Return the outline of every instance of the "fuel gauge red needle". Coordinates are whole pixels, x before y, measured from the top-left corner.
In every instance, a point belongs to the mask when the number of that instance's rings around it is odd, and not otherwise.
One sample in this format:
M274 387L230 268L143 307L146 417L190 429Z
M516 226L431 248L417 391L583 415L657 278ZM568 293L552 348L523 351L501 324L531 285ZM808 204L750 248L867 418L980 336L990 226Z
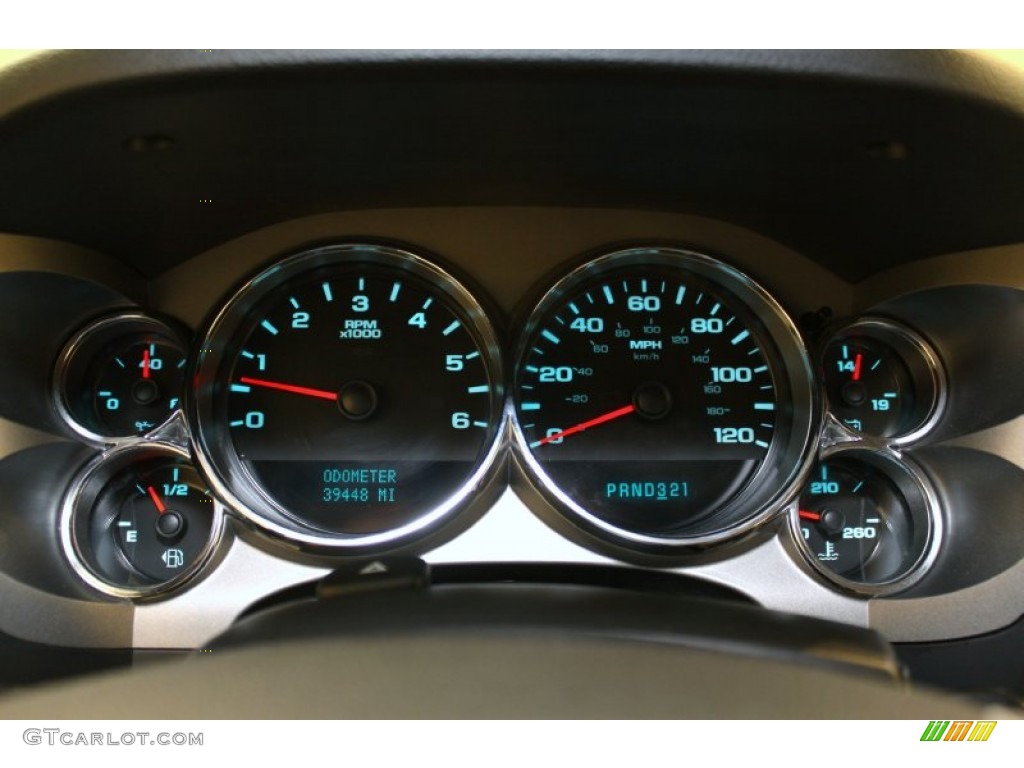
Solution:
M165 506L157 492L153 486L148 486L147 491L157 509L159 514L163 514L166 510L166 506Z
M816 521L820 521L821 517L821 514L809 511L801 510L799 512L799 517L805 519Z
M143 373L143 379L150 379L151 364L150 366L150 353L147 347L143 352L143 359L142 363Z
M338 393L329 391L305 387L279 382L257 379L246 377L241 377L240 382L244 384L282 391L312 397L335 401L338 401Z
M855 358L855 362L852 377L852 381L859 381L861 374L861 367L863 355L860 353L858 353Z
M567 436L581 432L593 427L632 413L636 410L634 405L630 405L623 407L578 424L554 434L549 435L534 444L535 447L559 440Z

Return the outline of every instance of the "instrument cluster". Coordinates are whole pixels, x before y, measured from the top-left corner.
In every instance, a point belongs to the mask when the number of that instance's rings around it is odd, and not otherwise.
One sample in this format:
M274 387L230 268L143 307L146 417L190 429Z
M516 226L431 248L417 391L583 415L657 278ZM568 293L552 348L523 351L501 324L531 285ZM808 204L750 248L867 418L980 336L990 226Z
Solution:
M89 586L112 596L143 599L174 595L211 567L227 515L250 524L271 543L324 559L424 553L453 538L480 518L509 483L538 517L575 543L616 560L658 567L676 567L706 551L738 540L787 514L797 549L815 574L844 591L866 595L901 590L923 574L941 542L941 502L926 472L899 451L926 436L942 417L947 385L941 362L924 337L892 319L862 318L809 341L778 302L752 278L718 258L680 247L646 246L607 250L566 271L503 333L488 298L434 255L376 242L346 242L307 249L279 259L244 282L207 321L193 345L175 324L133 310L102 317L74 335L56 361L53 392L55 410L77 437L103 449L70 483L61 512L62 548L76 572Z

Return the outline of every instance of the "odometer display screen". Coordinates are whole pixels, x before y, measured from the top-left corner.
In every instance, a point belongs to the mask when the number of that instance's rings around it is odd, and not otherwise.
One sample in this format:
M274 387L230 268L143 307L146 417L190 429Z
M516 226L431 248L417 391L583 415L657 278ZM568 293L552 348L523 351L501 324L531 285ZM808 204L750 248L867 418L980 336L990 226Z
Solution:
M543 489L567 502L577 511L615 529L638 535L673 538L708 529L716 515L758 489L752 487L776 470L772 458L790 442L794 409L792 385L778 345L759 308L733 291L728 283L714 279L714 267L693 270L685 258L677 265L661 254L647 262L633 254L628 259L604 258L603 266L577 270L549 293L531 316L517 362L514 395L521 450Z

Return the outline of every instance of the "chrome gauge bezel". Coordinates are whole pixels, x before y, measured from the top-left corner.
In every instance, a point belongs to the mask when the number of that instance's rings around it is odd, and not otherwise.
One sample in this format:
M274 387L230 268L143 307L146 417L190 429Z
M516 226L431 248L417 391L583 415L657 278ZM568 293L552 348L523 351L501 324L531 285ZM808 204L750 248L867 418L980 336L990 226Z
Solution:
M186 392L185 414L195 443L197 464L213 491L236 514L275 539L313 554L365 556L386 552L422 552L461 532L484 512L500 490L494 482L504 464L507 447L507 415L505 407L505 377L499 336L481 301L457 277L431 259L403 248L371 242L344 242L303 250L270 265L242 285L208 323L188 371L193 386ZM352 268L359 265L376 266L403 272L427 283L459 309L472 326L472 332L495 382L493 435L472 473L439 504L422 511L414 520L394 528L371 534L334 534L306 526L268 494L238 458L227 431L228 425L214 415L218 381L239 329L255 306L287 280L327 267Z
M93 321L75 333L63 348L56 361L52 382L52 400L54 408L62 423L79 438L95 446L113 445L136 440L158 432L175 419L182 410L183 396L179 395L179 404L159 423L145 433L132 433L121 435L101 433L84 424L74 412L69 391L69 375L73 365L88 364L81 358L99 353L104 345L116 339L138 334L150 333L157 334L178 345L184 358L187 354L187 346L181 336L164 322L144 313L136 311L121 311Z
M110 582L88 565L89 556L77 534L80 516L90 514L90 500L118 473L136 463L162 458L167 458L192 463L190 453L182 447L167 443L149 442L137 442L113 447L95 457L80 470L66 491L62 502L59 523L61 546L65 557L78 577L92 588L111 597L134 600L153 600L172 595L191 584L203 574L218 549L223 538L225 523L224 507L214 496L212 506L213 517L210 534L206 544L189 567L181 571L172 579L147 587L128 587Z
M789 514L788 532L794 547L799 551L802 561L810 567L813 573L846 592L861 597L885 596L904 591L920 581L930 570L940 551L944 532L942 503L935 486L921 466L907 455L892 449L845 444L822 450L819 462L825 462L839 458L852 458L882 472L904 495L918 519L926 524L926 541L918 558L897 576L884 582L868 583L848 579L823 566L805 544L800 528L798 504L794 502Z
M830 346L842 337L857 334L888 344L900 357L909 371L918 395L927 394L927 401L920 410L922 414L913 427L904 432L887 437L852 429L833 413L827 394L823 394L830 420L839 432L853 439L900 448L915 445L930 434L944 415L948 398L948 381L944 365L934 348L917 332L898 321L884 317L866 316L839 328L828 336L819 348L818 359L822 359ZM826 392L825 380L822 379L822 393Z
M783 446L775 440L757 472L714 516L727 522L707 532L694 535L657 536L628 530L611 524L592 513L559 487L532 453L516 411L514 390L508 401L513 451L523 482L515 483L525 503L547 524L586 547L627 561L671 565L672 558L681 558L752 532L780 513L795 496L814 461L821 429L822 403L810 354L795 324L772 295L746 274L714 257L680 247L641 246L611 251L585 262L558 280L532 308L519 333L513 360L516 372L524 362L529 342L548 313L573 289L605 272L623 267L651 266L675 268L711 282L743 303L764 327L776 349L780 372L787 376L793 402L789 439Z

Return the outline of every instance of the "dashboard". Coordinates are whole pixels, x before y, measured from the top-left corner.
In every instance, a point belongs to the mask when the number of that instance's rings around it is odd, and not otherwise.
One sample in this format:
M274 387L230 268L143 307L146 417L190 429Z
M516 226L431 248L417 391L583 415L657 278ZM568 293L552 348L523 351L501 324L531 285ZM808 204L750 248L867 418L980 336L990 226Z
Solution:
M0 630L27 657L43 649L133 653L206 649L241 620L314 586L412 569L448 579L472 566L499 582L576 578L587 567L620 578L678 578L775 612L872 631L895 647L904 675L955 689L1024 696L1024 669L1011 651L1024 631L1024 394L1024 237L1020 74L967 53L753 54L749 52L442 54L99 52L49 55L6 72L0 148L5 184L0 241ZM983 647L991 658L984 670L970 666Z

